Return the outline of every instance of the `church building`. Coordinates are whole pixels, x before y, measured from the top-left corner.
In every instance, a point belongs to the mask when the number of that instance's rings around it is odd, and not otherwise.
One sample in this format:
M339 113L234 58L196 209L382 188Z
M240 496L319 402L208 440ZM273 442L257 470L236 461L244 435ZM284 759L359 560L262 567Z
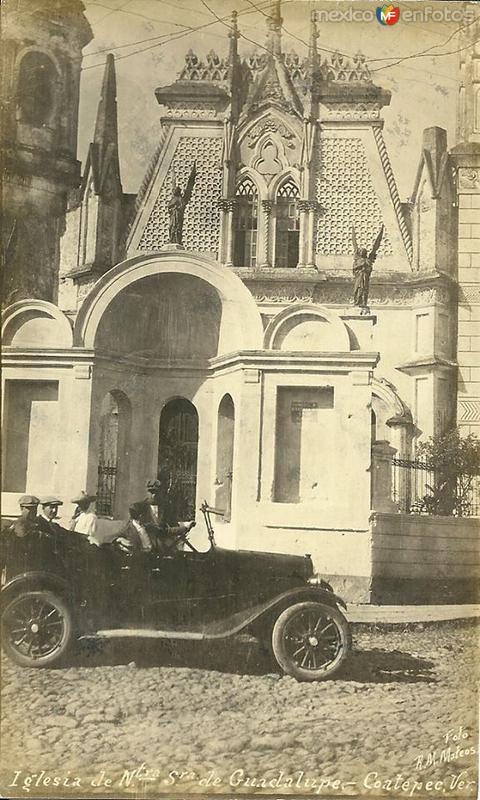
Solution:
M451 152L443 128L426 128L411 197L400 199L383 132L382 109L396 99L373 80L363 55L319 54L317 24L312 20L306 57L284 50L280 1L272 6L263 50L243 56L236 14L232 16L223 51L200 58L190 50L177 80L155 91L159 111L158 142L136 196L123 192L118 146L115 58L108 54L95 128L82 175L75 157L81 51L92 37L80 0L42 1L36 14L17 16L6 8L4 78L11 101L3 146L7 155L6 276L8 300L3 327L4 434L4 510L13 514L21 493L57 493L67 504L80 488L97 493L99 514L115 520L127 518L129 503L144 496L147 479L159 477L172 518L190 519L204 499L224 512L216 521L217 540L225 547L312 554L316 568L352 597L366 598L371 572L371 512L398 512L400 486L392 486L392 458L413 459L420 439L439 434L457 420L466 432L480 432L480 51L478 43L463 54L457 142ZM367 300L354 304L353 255L377 250Z

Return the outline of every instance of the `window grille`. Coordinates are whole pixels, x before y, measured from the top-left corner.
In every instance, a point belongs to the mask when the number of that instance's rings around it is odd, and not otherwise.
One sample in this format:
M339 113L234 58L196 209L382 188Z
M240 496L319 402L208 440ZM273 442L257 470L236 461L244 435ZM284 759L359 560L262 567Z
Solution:
M246 177L239 184L236 191L237 204L235 217L234 262L235 266L255 267L257 262L257 238L258 216L258 199L256 186L250 177Z
M299 196L299 190L293 179L289 178L282 183L277 192L277 197L275 217L276 228L275 233L275 258L274 262L276 267L296 267L299 259L299 217L297 205L297 200Z

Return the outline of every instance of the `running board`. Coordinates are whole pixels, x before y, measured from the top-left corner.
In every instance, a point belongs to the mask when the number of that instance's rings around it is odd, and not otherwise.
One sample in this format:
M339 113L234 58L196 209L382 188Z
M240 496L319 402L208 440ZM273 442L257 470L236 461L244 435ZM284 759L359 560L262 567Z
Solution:
M199 632L175 631L148 629L108 629L100 630L92 635L79 638L105 638L109 639L120 638L140 638L163 639L191 639L200 640L205 638L204 634Z
M193 631L161 630L151 629L132 629L110 629L100 630L95 633L85 634L79 637L80 640L91 639L108 639L139 638L158 639L181 640L209 640L213 638L231 638L229 637L213 637L205 633ZM257 642L256 638L247 634L239 634L235 636L236 641L253 642Z

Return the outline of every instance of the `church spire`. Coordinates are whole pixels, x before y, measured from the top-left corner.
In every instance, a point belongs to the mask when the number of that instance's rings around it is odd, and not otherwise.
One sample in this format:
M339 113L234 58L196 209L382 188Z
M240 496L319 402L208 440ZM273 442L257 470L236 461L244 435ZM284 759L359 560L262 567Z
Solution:
M270 16L268 16L266 21L268 29L267 40L267 48L273 56L279 57L281 54L281 33L283 21L281 14L281 0L275 0Z
M110 53L107 56L100 99L97 112L94 136L94 142L98 147L100 163L102 162L109 148L118 151L118 133L117 110L117 102L116 98L117 94L114 55Z

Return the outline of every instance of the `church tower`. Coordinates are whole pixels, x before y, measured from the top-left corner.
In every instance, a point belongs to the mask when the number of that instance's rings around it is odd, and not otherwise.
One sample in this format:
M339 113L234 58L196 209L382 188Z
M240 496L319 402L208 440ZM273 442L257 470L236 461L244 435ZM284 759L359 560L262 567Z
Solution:
M3 254L4 270L3 297L6 304L26 298L39 298L56 302L58 281L59 243L63 231L67 194L80 180L80 165L76 158L80 77L83 48L93 39L81 0L35 0L34 5L28 0L10 0L3 9L2 90L3 97L1 146L4 169L3 210Z

